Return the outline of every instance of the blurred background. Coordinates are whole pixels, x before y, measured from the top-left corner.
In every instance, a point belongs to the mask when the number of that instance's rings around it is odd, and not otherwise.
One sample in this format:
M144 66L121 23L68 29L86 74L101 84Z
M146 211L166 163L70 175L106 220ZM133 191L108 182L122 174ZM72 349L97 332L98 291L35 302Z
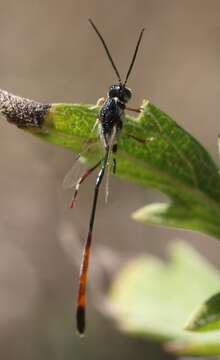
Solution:
M73 212L67 208L71 193L64 193L61 186L63 178L73 162L73 154L61 148L42 142L2 120L0 142L0 358L7 360L44 359L103 359L152 357L164 359L168 358L156 345L122 335L111 320L106 318L99 310L99 300L113 274L113 263L115 272L127 258L143 253L154 253L164 258L167 246L174 238L182 238L191 243L217 266L219 265L219 243L205 235L184 231L177 231L141 225L131 220L130 213L148 203L160 200L164 197L154 191L144 189L116 178L111 179L111 191L109 204L105 206L103 196L98 208L90 276L89 318L87 335L83 342L75 335L74 310L81 246L87 229L94 184L94 177L83 186L77 208ZM105 96L109 86L117 80L99 41L87 20L90 16L100 29L123 76L127 70L140 29L146 27L143 44L128 85L133 89L133 100L131 106L138 107L143 98L147 98L173 117L206 147L218 164L217 135L220 131L220 111L218 106L220 90L220 4L218 0L207 1L203 0L134 0L120 1L34 0L0 1L0 41L1 45L0 68L0 87L15 94L43 102L82 102L94 104L99 97Z

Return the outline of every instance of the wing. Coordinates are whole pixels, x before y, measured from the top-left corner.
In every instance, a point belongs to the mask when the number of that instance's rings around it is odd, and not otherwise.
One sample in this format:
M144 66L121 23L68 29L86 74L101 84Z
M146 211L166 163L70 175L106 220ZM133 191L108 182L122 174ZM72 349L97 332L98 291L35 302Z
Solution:
M81 154L77 154L79 155L74 159L74 162L72 166L65 176L63 180L62 186L64 190L70 189L74 187L75 186L80 175L82 173L85 166L85 159Z
M86 159L86 154L90 151L91 151L94 146L98 144L98 139L92 142L92 143L88 141L89 144L86 147L81 153L77 154L77 155L73 161L73 165L72 166L65 176L62 184L63 189L69 189L73 188L76 184L79 177L85 168Z
M76 156L73 162L72 166L65 176L63 180L62 186L64 190L73 188L76 184L78 179L84 168L86 154L91 150L92 146L97 144L98 140L99 139L93 139L92 137L87 140L87 145L83 151ZM99 120L97 119L91 131L91 135L92 135L97 127L98 126Z

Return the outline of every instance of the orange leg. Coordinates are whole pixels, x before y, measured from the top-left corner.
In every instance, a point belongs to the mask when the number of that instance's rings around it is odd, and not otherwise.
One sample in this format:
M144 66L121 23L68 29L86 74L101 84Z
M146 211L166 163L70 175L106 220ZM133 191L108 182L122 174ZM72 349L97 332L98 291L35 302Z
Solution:
M76 184L74 194L69 207L72 208L75 206L76 201L80 185L84 182L89 175L100 165L102 160L100 160L97 164L90 168L86 170L86 171L78 180Z

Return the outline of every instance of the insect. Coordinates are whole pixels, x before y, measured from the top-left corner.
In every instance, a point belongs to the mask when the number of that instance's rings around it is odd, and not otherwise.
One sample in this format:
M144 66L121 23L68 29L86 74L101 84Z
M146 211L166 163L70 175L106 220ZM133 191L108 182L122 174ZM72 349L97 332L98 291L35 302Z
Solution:
M104 155L102 159L97 162L94 166L89 169L80 177L76 183L75 190L71 206L72 208L74 206L79 188L82 183L95 169L100 168L96 180L88 232L85 243L80 271L76 315L76 323L79 334L83 335L85 331L86 321L86 292L89 262L93 231L96 209L100 186L107 168L108 172L109 172L111 154L113 157L113 172L116 172L116 166L117 138L123 127L124 113L125 109L136 111L140 111L139 110L128 108L126 105L132 96L132 92L126 85L135 61L145 28L141 30L129 68L124 82L122 82L119 72L114 62L107 46L101 34L91 19L88 20L101 41L110 62L118 78L118 83L110 86L106 100L102 99L102 104L96 123L99 128L100 138L103 145ZM77 158L81 157L80 153Z

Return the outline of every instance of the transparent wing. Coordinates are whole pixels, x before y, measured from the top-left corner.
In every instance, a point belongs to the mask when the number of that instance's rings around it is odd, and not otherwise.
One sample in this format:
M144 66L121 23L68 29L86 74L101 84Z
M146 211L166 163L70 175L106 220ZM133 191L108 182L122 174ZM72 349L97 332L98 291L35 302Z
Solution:
M86 161L85 158L88 151L92 150L93 145L97 145L98 139L92 139L92 138L88 140L87 144L88 144L82 152L77 155L73 162L73 165L69 171L68 171L63 180L62 186L64 190L73 188L76 184L78 179L82 172L85 167L84 165ZM99 120L97 119L91 131L91 135L93 134L99 123Z
M86 156L89 152L100 151L96 148L99 143L98 139L94 140L87 145L83 151L76 156L73 162L72 166L65 176L62 185L63 189L69 189L73 188L76 184L78 179L81 175L83 171L84 169L85 171Z
M63 180L62 186L64 190L73 188L76 184L78 179L83 171L83 170L85 167L85 158L79 154L75 160L74 158L74 162L73 165L70 169L65 176Z

